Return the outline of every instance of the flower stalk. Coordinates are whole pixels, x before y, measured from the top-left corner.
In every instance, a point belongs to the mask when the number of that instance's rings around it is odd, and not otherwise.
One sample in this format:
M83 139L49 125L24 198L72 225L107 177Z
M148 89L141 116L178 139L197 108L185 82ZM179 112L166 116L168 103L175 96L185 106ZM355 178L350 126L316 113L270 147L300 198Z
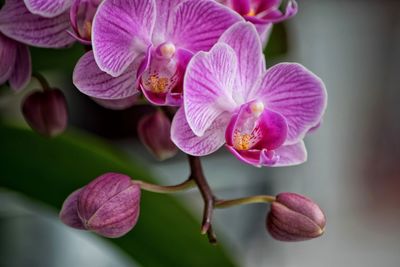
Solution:
M43 90L43 91L47 91L51 90L50 86L48 82L44 76L38 72L33 72L32 75L32 77L36 78L40 84Z

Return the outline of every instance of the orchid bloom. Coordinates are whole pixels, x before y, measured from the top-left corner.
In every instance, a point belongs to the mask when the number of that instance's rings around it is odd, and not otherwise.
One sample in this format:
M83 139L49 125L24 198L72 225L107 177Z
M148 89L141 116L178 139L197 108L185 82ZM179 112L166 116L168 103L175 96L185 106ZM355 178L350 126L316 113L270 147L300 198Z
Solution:
M105 0L99 7L94 19L92 37L93 50L85 54L79 61L74 71L73 80L78 89L85 94L103 101L112 101L117 105L122 100L121 108L128 106L139 88L151 103L159 105L180 105L182 101L182 81L186 66L193 54L199 51L207 51L216 43L223 32L235 23L242 20L240 16L226 7L214 1L205 0Z
M75 0L23 0L28 10L33 14L38 15L44 17L52 18L57 16L60 15L65 12L71 7L72 3Z
M297 4L295 0L289 0L287 4L284 12L280 11L279 7L281 6L283 0L222 0L218 2L220 2L236 11L238 13L246 20L254 24L261 38L263 44L266 44L272 25L281 22L290 18L297 14L298 8Z
M26 86L30 79L31 75L31 59L29 50L27 45L42 47L53 48L64 47L70 44L75 40L65 31L70 28L68 17L66 13L53 18L46 18L30 13L22 0L7 0L0 11L0 84L9 81L11 88L15 90L19 90Z
M172 124L171 135L173 141L180 149L189 154L199 156L207 155L215 151L225 144L229 151L242 161L255 166L285 166L299 164L306 160L307 155L303 140L307 132L319 123L326 107L326 92L323 82L316 76L304 67L295 63L284 63L276 65L266 71L261 42L254 26L246 21L234 25L223 34L217 44L208 52L200 52L193 57L187 68L184 81L184 103L175 116Z
M94 17L98 7L102 0L74 0L70 10L70 16L71 24L73 28L73 32L70 32L71 35L80 42L85 45L91 45L91 39L92 25Z

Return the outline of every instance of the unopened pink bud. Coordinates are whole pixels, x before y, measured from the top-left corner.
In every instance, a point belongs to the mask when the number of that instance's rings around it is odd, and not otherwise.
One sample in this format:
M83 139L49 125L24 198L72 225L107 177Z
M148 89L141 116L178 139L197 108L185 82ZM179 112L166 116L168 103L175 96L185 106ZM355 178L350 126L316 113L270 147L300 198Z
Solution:
M136 224L139 216L140 206L140 186L132 182L130 177L122 174L112 173L106 173L97 178L83 188L72 193L65 201L59 215L63 223L73 228L89 230L106 237L115 238L124 235L132 229Z
M167 116L161 111L156 111L156 112L146 116L142 117L139 123L138 128L138 134L141 141L152 154L159 160L164 160L173 157L178 151L176 147L171 140L170 135L171 127L171 123Z
M272 203L270 212L268 214L266 223L267 229L273 238L282 241L302 241L318 237L323 234L326 222L325 216L319 206L309 198L295 193L281 193L276 196L276 201Z
M46 136L51 137L61 134L67 127L68 116L66 100L61 90L57 89L52 89L50 90L33 92L24 99L22 106L22 112L25 118L25 119L32 129L41 134Z

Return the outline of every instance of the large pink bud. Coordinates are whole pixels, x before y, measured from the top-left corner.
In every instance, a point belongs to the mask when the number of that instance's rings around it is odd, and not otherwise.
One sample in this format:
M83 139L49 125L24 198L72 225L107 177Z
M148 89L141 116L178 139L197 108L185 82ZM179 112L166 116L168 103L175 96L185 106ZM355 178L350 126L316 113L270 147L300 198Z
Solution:
M325 228L326 220L325 215L317 204L307 197L293 193L281 193L276 196L276 201L272 203L270 212L268 214L266 223L267 229L273 238L282 241L302 241L318 237L323 234Z
M115 173L107 173L100 176L84 187L73 192L64 202L59 216L63 223L73 228L89 230L106 237L115 238L124 235L132 229L136 224L139 216L140 206L140 186L136 184L126 175Z

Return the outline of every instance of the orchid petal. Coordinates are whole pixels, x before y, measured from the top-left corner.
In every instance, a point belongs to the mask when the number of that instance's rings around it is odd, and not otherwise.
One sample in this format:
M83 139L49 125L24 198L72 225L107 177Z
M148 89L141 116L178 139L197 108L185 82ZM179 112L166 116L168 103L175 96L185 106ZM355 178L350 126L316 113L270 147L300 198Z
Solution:
M23 2L24 1L14 1L8 0L0 11L0 31L5 35L13 39L29 45L48 48L58 48L67 46L71 44L75 41L67 32L67 30L71 29L68 11L56 17L52 18L46 18L30 13Z
M185 0L155 0L156 5L157 9L157 15L154 29L153 38L153 43L158 44L166 40L169 26L172 22L173 15L176 7L182 2Z
M49 18L57 16L61 14L67 10L71 5L73 1L74 0L24 0L24 2L27 8L31 13L42 16L43 17L49 17Z
M32 71L31 59L30 52L28 46L22 44L18 44L17 49L17 53L16 60L15 62L13 71L9 79L10 87L16 91L18 91L27 86L31 79Z
M227 44L219 43L214 46L210 52L200 52L193 57L187 68L184 81L184 105L187 119L191 129L197 136L202 136L205 132L219 115L226 111L232 110L235 106L232 97L232 92L235 80L235 75L237 67L236 57L233 50Z
M253 92L250 98L261 99L268 108L277 112L284 116L288 124L288 136L285 144L289 145L299 142L311 128L315 126L321 119L326 107L327 100L326 89L321 79L304 67L295 63L283 63L274 66L267 71L258 90Z
M285 145L275 150L275 154L279 157L278 161L272 166L277 167L289 166L298 165L304 163L307 159L307 151L306 149L303 141L298 142L298 143L290 145Z
M279 149L269 151L265 149L261 150L252 150L240 151L236 150L233 146L227 145L227 148L236 158L245 163L250 164L256 167L268 166L269 167L278 167L298 165L304 163L307 159L307 153L303 140L297 143L292 145L285 145L278 148Z
M1 60L0 65L0 84L2 84L6 82L9 78L13 71L16 59L17 49L17 44L16 42L1 34L1 31L0 34L0 56Z
M255 28L251 23L239 22L232 26L223 34L219 40L219 42L223 42L232 47L236 54L238 61L238 66L237 83L235 87L234 97L237 102L242 103L246 100L252 100L247 98L254 86L254 85L259 79L265 70L265 62L260 39Z
M222 5L214 1L198 0L189 0L182 3L178 6L169 32L171 41L176 45L187 49L193 52L204 50L205 51L209 50L216 42L223 32L235 23L243 20L237 13Z
M150 37L154 26L156 14L154 0L105 0L99 7L93 21L93 34L92 39L94 55L97 63L100 69L115 77L121 75L135 59L146 51L151 42Z
M208 129L203 135L202 137L199 137L194 134L186 120L185 115L184 109L181 107L175 115L171 127L171 138L177 147L186 153L191 155L198 156L202 156L210 154L214 152L220 148L225 142L224 133L230 117L228 113L224 113L214 120L210 127Z
M95 98L115 100L122 99L138 94L137 85L135 81L136 73L140 63L140 59L134 62L118 77L113 77L99 69L94 59L93 52L89 51L80 58L74 70L73 77L73 82L78 89L83 93L87 95Z

